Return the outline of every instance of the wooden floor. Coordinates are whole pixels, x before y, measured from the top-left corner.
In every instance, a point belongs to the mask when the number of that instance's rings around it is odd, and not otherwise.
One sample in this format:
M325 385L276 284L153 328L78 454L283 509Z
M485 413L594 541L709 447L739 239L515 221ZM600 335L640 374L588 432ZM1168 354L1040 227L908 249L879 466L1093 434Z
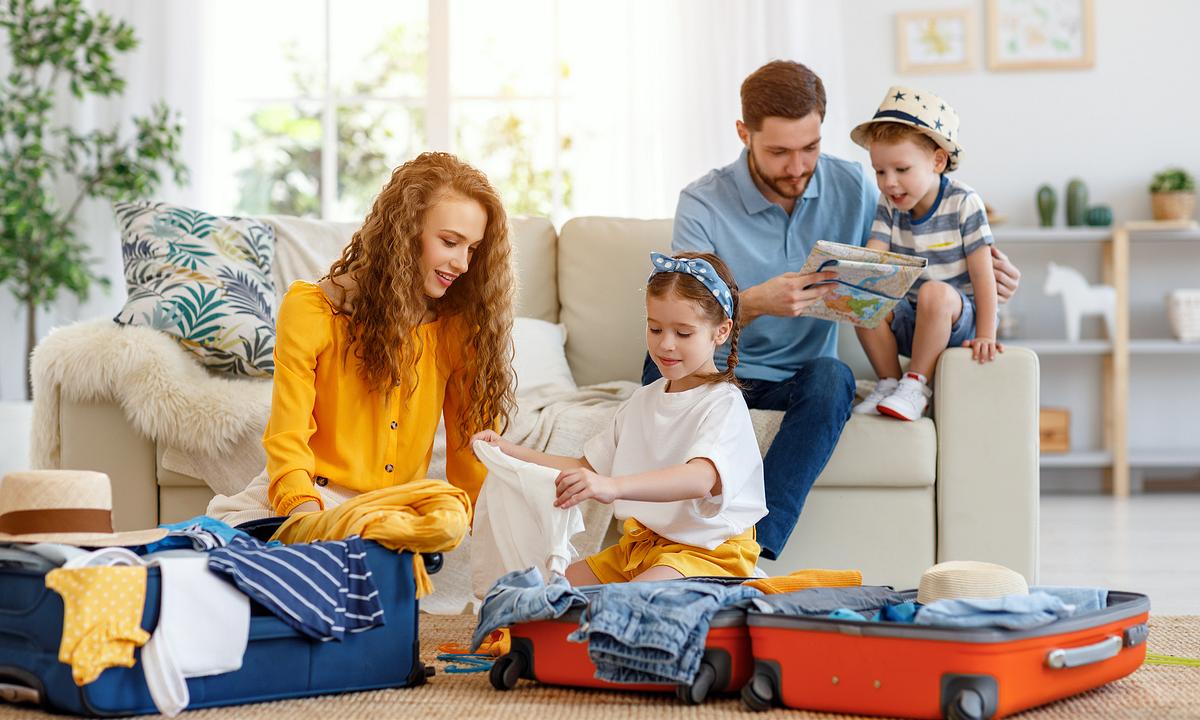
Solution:
M1145 493L1126 498L1105 496L1043 495L1041 501L1040 534L1041 544L1040 583L1047 584L1098 586L1144 593L1150 596L1154 615L1200 615L1200 493Z

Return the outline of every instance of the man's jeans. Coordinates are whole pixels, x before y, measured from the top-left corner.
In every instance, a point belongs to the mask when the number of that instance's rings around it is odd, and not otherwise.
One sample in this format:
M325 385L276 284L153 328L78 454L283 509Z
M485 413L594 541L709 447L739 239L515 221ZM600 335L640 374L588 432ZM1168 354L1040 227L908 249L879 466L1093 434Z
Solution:
M774 560L783 549L800 515L810 489L828 461L850 416L855 387L853 375L848 366L835 358L821 357L802 363L792 377L782 382L740 379L747 406L752 409L781 410L785 413L779 430L764 459L765 492L768 515L758 522L756 539L761 547L761 557ZM644 363L642 382L648 384L662 377L648 354Z

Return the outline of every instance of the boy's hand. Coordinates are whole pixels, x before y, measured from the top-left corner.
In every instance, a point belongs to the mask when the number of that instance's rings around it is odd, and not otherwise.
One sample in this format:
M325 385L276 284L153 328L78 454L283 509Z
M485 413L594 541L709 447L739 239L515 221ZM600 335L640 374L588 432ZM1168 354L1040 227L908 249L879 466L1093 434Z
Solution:
M608 504L618 499L617 484L614 478L604 476L585 468L574 468L560 473L556 481L556 492L555 507L569 508L587 499L594 499L602 503Z
M300 513L317 512L321 511L321 507L316 501L309 500L299 504L288 513L289 516L295 515Z
M991 338L983 338L977 337L963 343L963 347L969 347L972 351L972 356L974 360L982 364L994 360L997 353L1001 353L1005 350L1002 344Z

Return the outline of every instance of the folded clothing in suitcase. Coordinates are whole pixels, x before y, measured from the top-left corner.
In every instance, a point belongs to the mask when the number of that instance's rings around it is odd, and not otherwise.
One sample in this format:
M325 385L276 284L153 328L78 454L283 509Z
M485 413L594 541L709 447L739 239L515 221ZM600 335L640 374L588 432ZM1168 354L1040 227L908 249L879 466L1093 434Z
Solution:
M854 621L749 611L747 621L755 665L754 675L742 690L743 704L757 711L776 705L818 711L925 718L987 719L1001 717L1089 690L1132 673L1145 660L1149 599L1142 594L1109 591L1107 607L1066 618L1030 630L972 629ZM915 600L916 590L903 593L906 600Z
M690 704L699 704L712 692L737 692L750 676L753 668L744 610L731 608L719 611L711 620L700 668L691 684L631 684L611 682L595 678L596 668L590 659L587 644L568 641L567 636L578 628L582 610L577 608L557 619L515 624L510 628L511 650L493 665L490 678L494 688L501 690L512 689L521 678L555 685L635 691L674 692L681 701Z
M240 671L187 679L191 709L369 689L423 684L428 674L419 657L415 588L412 553L398 553L366 540L366 561L376 584L384 614L384 624L338 641L318 642L306 638L260 606L252 603L248 642ZM44 573L15 569L0 569L0 684L8 685L16 697L36 695L37 701L48 710L93 716L120 716L157 712L146 684L139 649L134 667L105 669L97 680L81 687L73 682L71 667L58 661L64 610L62 597L46 587ZM142 628L152 633L159 616L160 575L157 567L148 567ZM427 564L433 572L441 556L433 556Z

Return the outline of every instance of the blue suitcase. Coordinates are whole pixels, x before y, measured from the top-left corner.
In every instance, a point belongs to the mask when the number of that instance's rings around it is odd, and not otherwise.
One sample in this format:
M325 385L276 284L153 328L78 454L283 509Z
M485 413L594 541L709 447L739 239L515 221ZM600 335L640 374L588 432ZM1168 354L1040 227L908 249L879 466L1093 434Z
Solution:
M186 680L190 695L189 709L212 707L352 691L421 685L434 672L420 661L416 597L411 552L398 553L368 540L366 559L379 590L385 621L384 625L346 637L345 641L315 642L303 636L252 601L249 640L240 671ZM141 648L134 652L137 663L131 668L107 668L96 681L82 687L75 686L69 666L58 661L64 608L60 595L46 588L43 573L5 568L0 571L0 687L0 697L34 700L47 710L98 717L156 713L141 667ZM146 601L141 626L149 632L156 627L159 609L159 571L153 566L148 569ZM269 536L280 519L271 519L241 527L257 536ZM426 556L426 568L435 573L440 565L440 555Z

